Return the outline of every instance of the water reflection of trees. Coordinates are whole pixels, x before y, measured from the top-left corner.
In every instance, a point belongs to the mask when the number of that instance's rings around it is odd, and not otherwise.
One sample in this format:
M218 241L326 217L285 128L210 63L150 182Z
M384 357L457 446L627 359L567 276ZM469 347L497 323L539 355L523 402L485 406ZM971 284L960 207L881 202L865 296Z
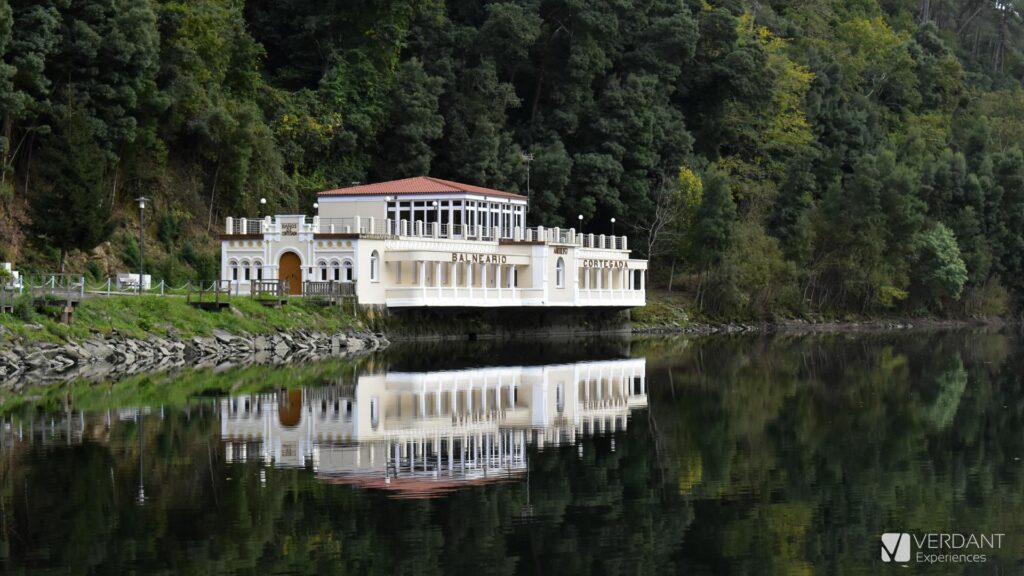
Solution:
M684 556L713 572L760 572L758 565L789 572L872 572L879 533L886 531L986 531L1018 533L1024 528L1022 490L1024 396L1021 378L1024 361L1017 341L1005 335L924 333L909 335L879 335L754 338L716 338L673 345L667 341L639 342L636 348L647 353L651 411L661 436L662 463L696 511L694 526L685 540ZM1003 560L1018 559L1021 549L1004 550ZM937 570L961 570L950 565Z

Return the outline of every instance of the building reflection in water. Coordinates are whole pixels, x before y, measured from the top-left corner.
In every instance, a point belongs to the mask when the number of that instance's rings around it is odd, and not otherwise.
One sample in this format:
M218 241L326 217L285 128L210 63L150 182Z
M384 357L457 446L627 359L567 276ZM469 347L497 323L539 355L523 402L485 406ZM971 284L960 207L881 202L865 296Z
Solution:
M527 471L527 445L543 447L575 443L580 435L599 435L625 430L631 409L647 406L644 358L526 367L499 367L423 373L390 372L360 376L355 386L302 389L225 398L220 403L221 433L228 462L244 462L255 458L278 467L311 467L321 481L386 489L403 497L428 497L469 485L517 478Z

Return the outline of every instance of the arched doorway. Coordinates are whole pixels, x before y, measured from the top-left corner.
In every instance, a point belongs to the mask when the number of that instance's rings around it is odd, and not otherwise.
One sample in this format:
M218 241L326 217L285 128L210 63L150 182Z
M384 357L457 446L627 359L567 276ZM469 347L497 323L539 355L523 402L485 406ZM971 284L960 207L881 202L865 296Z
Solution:
M300 423L302 414L302 389L291 389L284 394L279 396L278 416L281 426L291 428L296 426Z
M281 255L279 263L279 279L289 281L289 293L292 295L302 295L302 289L301 261L298 255L293 252L286 252Z

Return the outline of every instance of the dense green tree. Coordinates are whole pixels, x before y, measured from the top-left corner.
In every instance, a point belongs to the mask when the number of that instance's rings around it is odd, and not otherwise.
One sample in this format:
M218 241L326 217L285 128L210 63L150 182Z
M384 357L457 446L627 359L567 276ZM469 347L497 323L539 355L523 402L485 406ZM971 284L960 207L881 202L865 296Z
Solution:
M390 96L387 111L389 128L382 133L379 142L379 150L374 160L376 177L382 180L411 177L430 173L434 152L434 144L443 134L444 119L438 109L438 99L444 86L441 79L427 75L422 64L414 59L401 64L396 85Z
M64 264L67 253L72 250L88 251L107 239L111 231L111 208L108 201L109 169L111 162L93 129L94 121L87 116L84 107L78 108L66 103L61 107L65 116L59 118L59 127L40 144L39 161L42 172L39 177L46 184L38 186L31 199L32 213L32 227L40 243L56 248L60 253L60 272L64 273ZM74 97L69 89L68 98Z
M702 198L697 214L697 221L694 231L694 248L697 252L694 257L705 267L713 265L719 261L732 244L735 224L736 209L726 177L714 170L705 175Z
M947 298L955 300L959 297L968 278L967 268L961 256L957 241L952 231L940 222L918 235L915 248L917 268L915 278L925 289L929 298L940 299Z

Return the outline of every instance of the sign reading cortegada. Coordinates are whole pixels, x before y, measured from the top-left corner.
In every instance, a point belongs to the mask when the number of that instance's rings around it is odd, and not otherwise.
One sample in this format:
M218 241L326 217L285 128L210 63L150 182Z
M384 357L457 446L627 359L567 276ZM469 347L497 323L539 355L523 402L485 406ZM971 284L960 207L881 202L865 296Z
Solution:
M585 259L583 262L583 268L625 268L627 264L627 260L615 260L593 259Z
M464 262L489 264L493 263L498 264L503 264L507 263L507 255L499 254L484 254L462 253L457 253L453 252L451 255L451 262Z

